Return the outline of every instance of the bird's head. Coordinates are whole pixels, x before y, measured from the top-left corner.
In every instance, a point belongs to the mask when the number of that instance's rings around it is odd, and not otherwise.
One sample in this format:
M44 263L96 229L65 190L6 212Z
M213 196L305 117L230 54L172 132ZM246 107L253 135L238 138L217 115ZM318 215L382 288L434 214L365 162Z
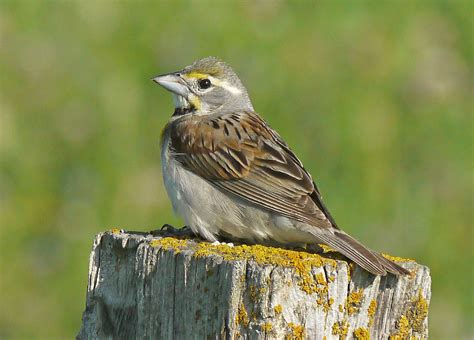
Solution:
M222 61L214 57L209 57L199 60L179 71L158 76L152 79L172 93L176 109L175 114L208 114L216 112L227 112L231 110L253 110L253 108L246 90L241 81L229 65Z

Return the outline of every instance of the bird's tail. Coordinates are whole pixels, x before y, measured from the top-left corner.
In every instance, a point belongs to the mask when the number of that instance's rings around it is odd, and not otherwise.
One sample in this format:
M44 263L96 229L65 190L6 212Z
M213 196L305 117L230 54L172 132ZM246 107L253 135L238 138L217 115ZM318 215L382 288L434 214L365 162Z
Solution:
M381 255L368 249L355 239L340 230L334 230L334 233L330 233L318 234L317 236L321 241L350 259L360 266L364 269L375 275L385 275L389 272L398 275L405 275L410 273L408 270L387 259Z

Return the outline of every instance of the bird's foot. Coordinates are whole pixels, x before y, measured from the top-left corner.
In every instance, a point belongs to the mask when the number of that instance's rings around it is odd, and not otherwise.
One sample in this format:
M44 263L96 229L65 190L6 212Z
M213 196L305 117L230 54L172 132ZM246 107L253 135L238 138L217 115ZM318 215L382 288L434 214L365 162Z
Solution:
M191 237L195 236L194 232L188 226L184 226L181 228L176 228L173 226L169 224L165 224L158 230L153 230L149 232L151 235L155 236L159 236L164 237L162 236L182 237Z

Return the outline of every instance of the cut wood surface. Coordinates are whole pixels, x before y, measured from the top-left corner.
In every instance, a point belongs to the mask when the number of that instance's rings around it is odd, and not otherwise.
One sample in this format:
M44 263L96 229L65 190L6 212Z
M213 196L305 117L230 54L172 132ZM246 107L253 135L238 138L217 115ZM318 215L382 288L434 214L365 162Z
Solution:
M410 276L399 277L392 275L383 277L371 275L335 253L318 254L254 245L214 244L192 239L183 239L132 232L114 230L96 235L90 259L88 288L82 326L78 335L79 339L122 339L136 338L159 339L404 339L412 337L428 338L428 307L431 293L429 269L410 260L391 258L412 272Z

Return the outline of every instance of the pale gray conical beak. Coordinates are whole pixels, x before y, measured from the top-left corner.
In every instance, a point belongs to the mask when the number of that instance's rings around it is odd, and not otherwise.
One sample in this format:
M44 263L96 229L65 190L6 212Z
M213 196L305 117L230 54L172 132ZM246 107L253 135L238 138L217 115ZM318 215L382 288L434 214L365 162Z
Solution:
M173 73L165 74L153 78L152 80L162 86L173 94L173 101L176 108L188 108L191 106L187 99L190 93L190 91L186 83L181 76L179 72L175 72Z
M166 74L155 77L152 80L162 86L169 91L185 98L187 97L189 92L188 88L181 77L179 73L169 73L171 74Z

